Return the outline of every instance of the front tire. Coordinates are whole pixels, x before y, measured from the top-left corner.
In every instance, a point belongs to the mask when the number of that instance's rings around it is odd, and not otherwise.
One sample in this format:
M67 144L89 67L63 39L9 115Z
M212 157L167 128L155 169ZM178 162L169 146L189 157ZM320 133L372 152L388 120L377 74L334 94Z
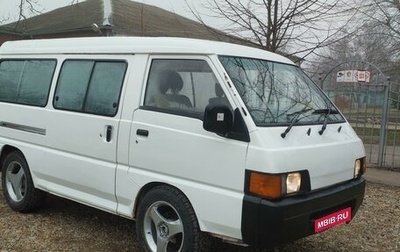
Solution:
M1 165L2 175L2 183L3 193L8 204L13 210L20 212L30 212L36 209L41 206L44 200L45 196L45 192L39 190L35 188L33 183L28 164L24 157L22 153L18 151L14 151L7 155L3 161Z
M189 251L193 252L207 250L208 248L208 237L200 231L196 216L192 207L188 199L177 189L167 186L162 185L151 189L143 198L140 202L138 207L136 227L138 239L143 251L151 252L182 251Z

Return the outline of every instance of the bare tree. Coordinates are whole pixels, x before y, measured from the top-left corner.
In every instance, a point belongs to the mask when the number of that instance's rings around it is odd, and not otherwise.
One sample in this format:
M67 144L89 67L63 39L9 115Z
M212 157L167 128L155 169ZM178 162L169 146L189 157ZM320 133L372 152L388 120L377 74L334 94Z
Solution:
M364 29L364 38L376 38L377 43L370 46L368 59L380 67L384 71L385 75L391 78L393 94L398 96L392 100L397 102L396 107L400 110L400 73L398 70L400 67L400 0L352 0L355 1L359 10L359 18L357 18L363 22L363 27L369 27L369 29Z
M20 20L25 20L27 17L27 15L36 15L41 13L42 12L38 10L39 4L38 5L38 0L20 0L19 7L19 15L18 22L22 21ZM25 12L28 11L28 13Z
M304 57L312 53L318 48L325 46L333 41L336 41L344 35L342 27L348 24L354 15L355 10L346 8L347 5L340 0L325 0L321 1L315 0L210 0L202 7L209 11L208 16L225 20L228 22L229 28L225 30L241 38L252 41L264 49L275 52L278 51L292 51L292 54L300 54ZM192 13L202 22L205 14L201 14L195 9L191 8Z
M0 25L7 22L7 21L10 19L4 16L0 16Z
M19 9L18 22L23 21L21 20L26 20L28 16L33 16L41 14L43 10L43 6L41 6L39 0L19 0ZM71 0L70 5L77 4L79 3L79 0Z
M337 64L350 61L368 62L378 66L388 73L396 60L392 57L398 52L395 47L396 41L390 34L383 34L373 26L366 24L359 28L358 32L340 40L333 44L328 46L318 53L316 53L317 57L310 61L312 66L310 70L313 76L319 73L326 73Z
M368 0L358 4L360 13L362 14L363 20L366 24L373 25L382 30L379 31L383 33L389 34L395 38L400 41L400 0Z
M366 24L360 28L359 32L328 47L321 53L317 57L308 68L309 74L318 82L324 80L323 85L325 90L343 89L343 85L332 81L336 72L345 66L349 69L372 69L373 73L371 77L377 76L376 82L381 77L380 81L385 80L385 76L391 78L392 82L392 87L391 98L393 107L400 109L400 74L398 70L400 67L400 61L398 57L398 49L395 45L399 42L393 35L382 32L382 29L378 29L376 23ZM383 72L384 76L380 75L376 70L377 67ZM376 67L371 68L371 64ZM378 88L379 86L370 88Z
M356 15L356 19L358 20L357 31L346 38L328 47L326 51L318 55L317 62L324 60L332 62L342 61L350 59L356 59L373 63L387 68L400 62L400 0L354 0L347 3L349 7L357 10Z

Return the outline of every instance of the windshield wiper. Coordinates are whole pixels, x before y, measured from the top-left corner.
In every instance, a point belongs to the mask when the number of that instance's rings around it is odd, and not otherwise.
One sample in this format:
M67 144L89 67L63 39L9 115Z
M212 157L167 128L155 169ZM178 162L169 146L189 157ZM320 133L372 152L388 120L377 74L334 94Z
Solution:
M332 109L331 106L329 108L323 109L318 109L313 112L313 114L323 114L324 116L324 120L323 125L320 131L317 132L321 135L322 135L326 129L327 125L327 123L329 115L333 114L337 114L339 113L336 109Z
M313 109L303 109L303 110L293 113L287 116L293 115L295 114L294 118L292 119L290 124L286 129L281 135L282 139L283 137L284 139L294 125L295 123L299 121L298 119L300 115L301 115Z

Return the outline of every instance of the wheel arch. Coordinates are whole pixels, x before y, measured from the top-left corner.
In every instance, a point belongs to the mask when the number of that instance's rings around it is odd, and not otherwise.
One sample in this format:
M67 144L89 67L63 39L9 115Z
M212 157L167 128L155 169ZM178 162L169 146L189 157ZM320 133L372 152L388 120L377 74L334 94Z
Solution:
M34 186L36 187L36 178L35 178L33 173L32 173L30 161L27 156L20 148L10 145L5 144L0 151L0 171L1 173L3 163L7 156L12 153L15 152L21 155L25 160L28 165L29 169L29 172L32 178Z
M1 150L0 153L0 167L2 166L3 162L7 155L15 151L16 151L20 152L24 157L24 155L21 150L13 146L9 145L4 145ZM0 170L1 172L1 168Z
M1 182L3 187L3 192L9 206L14 210L23 213L27 213L32 212L39 208L44 202L46 196L45 192L37 189L34 184L26 157L20 149L9 145L4 145L0 151L0 166L3 172L6 171L6 174L2 174ZM15 179L13 183L12 180L7 180L7 176L16 176L10 174L16 174L16 173L20 174L17 179ZM13 186L7 185L9 183L14 184ZM18 171L14 171L14 169L18 169ZM13 164L12 167L8 165Z
M142 187L139 191L135 200L133 211L133 219L136 219L137 215L137 210L144 196L151 190L156 187L161 186L165 186L173 188L177 190L184 196L187 198L196 216L198 222L198 217L196 211L193 206L192 202L191 202L189 197L179 188L173 185L167 183L161 182L150 182Z
M179 220L179 224L172 224L172 226L180 226L179 231L175 227L176 233L172 233L172 237L179 233L185 233L184 238L174 240L180 247L184 251L210 251L211 239L209 234L203 233L199 225L198 217L189 198L179 187L167 183L157 182L151 182L142 187L138 194L137 201L135 208L136 226L137 236L142 247L146 251L154 251L150 248L158 245L159 238L154 237L165 237L153 230L154 225L159 227L157 223L167 226L168 230L171 223L167 220L162 218L169 218L165 216L169 216L174 220ZM159 204L162 204L160 209L164 208L164 211L152 210L158 212L156 215L160 216L167 212L173 211L175 215L171 216L168 214L161 218L159 217L153 219L152 214L148 214L150 207L158 208ZM169 238L169 230L166 234ZM169 211L165 211L166 206ZM148 220L150 217L151 221ZM168 242L170 241L168 237Z

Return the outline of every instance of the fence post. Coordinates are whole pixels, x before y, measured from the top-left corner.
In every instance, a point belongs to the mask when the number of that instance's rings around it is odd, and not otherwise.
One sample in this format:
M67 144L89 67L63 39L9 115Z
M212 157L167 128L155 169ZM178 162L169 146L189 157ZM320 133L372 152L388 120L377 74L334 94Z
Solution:
M387 78L386 85L384 85L385 91L382 114L381 122L380 135L379 145L378 160L378 164L381 168L384 164L385 158L384 159L386 143L386 138L388 126L388 111L390 104L390 96L389 98L390 93L391 83L390 78Z

